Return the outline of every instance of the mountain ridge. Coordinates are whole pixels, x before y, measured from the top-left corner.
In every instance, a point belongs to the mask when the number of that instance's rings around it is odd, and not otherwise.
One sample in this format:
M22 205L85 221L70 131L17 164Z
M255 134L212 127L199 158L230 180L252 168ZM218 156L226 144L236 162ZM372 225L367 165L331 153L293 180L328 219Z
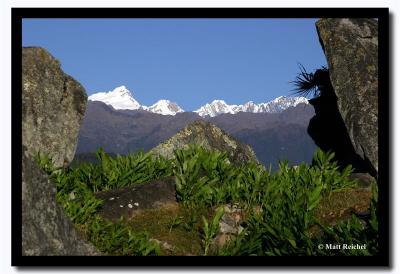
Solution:
M250 101L240 105L229 105L224 100L218 99L213 100L211 103L207 103L196 110L192 111L202 117L214 117L223 114L236 114L240 112L259 113L278 113L283 111L290 107L294 107L301 103L308 104L308 100L303 97L294 97L280 96L268 102L258 104ZM133 94L124 86L120 86L109 92L101 92L95 93L87 98L91 101L100 101L112 107L117 110L142 110L163 115L176 115L177 113L186 112L176 103L163 98L159 100L151 106L147 106L141 105L138 101L134 99Z
M299 105L291 107L280 113L260 113L240 112L236 114L223 114L213 117L202 117L193 112L184 112L173 115L162 115L146 111L142 109L132 110L116 110L112 107L101 102L89 101L86 114L79 135L79 140L76 154L95 152L99 147L103 147L107 152L118 154L125 154L141 149L148 151L171 137L190 123L196 120L203 120L211 122L240 141L253 147L258 159L265 165L275 164L277 159L288 159L290 163L297 164L303 161L310 161L316 148L312 140L307 133L307 128L310 118L315 114L311 105Z
M223 99L215 100L202 106L197 110L193 111L203 117L209 116L214 117L223 114L236 114L240 112L257 113L279 113L285 110L290 107L294 107L300 104L309 104L307 99L304 97L294 97L280 96L265 103L261 103L257 104L252 101L247 102L242 105L231 105L227 104Z

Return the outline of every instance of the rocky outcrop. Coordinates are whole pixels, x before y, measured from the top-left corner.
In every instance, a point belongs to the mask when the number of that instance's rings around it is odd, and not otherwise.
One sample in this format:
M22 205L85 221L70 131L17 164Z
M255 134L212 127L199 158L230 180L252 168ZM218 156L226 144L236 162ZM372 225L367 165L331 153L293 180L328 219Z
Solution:
M130 219L144 210L162 207L177 203L176 199L175 182L174 176L151 181L144 184L121 188L116 190L106 191L100 192L96 194L96 197L104 201L99 213L103 218L117 222L122 215L126 221Z
M343 18L339 19L329 18L320 19L316 24L320 41L328 61L330 78L334 91L337 97L337 103L338 109L346 127L350 139L355 151L364 161L370 165L372 175L377 177L378 169L378 21L373 19L353 19Z
M77 81L62 71L60 63L48 52L44 48L31 47L22 49L22 140L23 144L31 155L36 155L39 151L51 156L56 166L66 166L71 162L74 157L79 129L86 109L87 97L85 90Z
M76 255L101 255L92 245L85 242L75 230L73 225L57 202L55 197L56 191L54 184L50 182L46 173L38 167L29 154L25 147L23 147L22 154L22 256L29 256Z
M152 153L156 155L161 155L167 158L174 158L174 151L177 149L187 148L191 144L201 145L205 150L214 150L225 151L232 162L239 165L253 161L258 162L257 158L251 147L238 141L216 126L203 120L198 120L188 125L172 137L151 150Z
M22 255L40 255L44 256L53 255L101 255L91 244L86 243L77 233L73 225L56 200L56 192L55 185L49 179L46 173L38 167L33 159L39 151L50 156L59 167L68 165L74 156L78 133L81 121L84 114L87 101L85 91L80 84L61 70L59 62L44 49L40 48L23 48L22 55L22 156Z

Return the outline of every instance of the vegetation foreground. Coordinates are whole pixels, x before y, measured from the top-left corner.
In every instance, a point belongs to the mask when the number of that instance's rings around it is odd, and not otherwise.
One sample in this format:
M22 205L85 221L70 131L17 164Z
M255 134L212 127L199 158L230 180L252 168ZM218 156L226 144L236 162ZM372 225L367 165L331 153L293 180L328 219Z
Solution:
M353 202L358 197L352 195L358 193L357 182L347 179L352 170L350 166L341 171L333 159L333 153L323 153L320 149L314 154L313 165L302 164L296 167L289 167L285 161L279 164L279 171L273 174L257 163L250 163L240 166L230 163L226 153L218 151L207 151L199 147L189 147L188 149L175 151L175 158L170 160L147 153L139 152L125 156L112 157L101 149L96 153L100 163L82 163L64 170L54 168L51 159L39 153L36 161L50 176L57 188L57 199L80 232L102 252L106 255L219 255L224 256L249 255L270 256L293 255L305 256L324 255L374 255L378 253L377 188L376 182L371 185L371 195L368 199L369 212L364 218L351 213L348 218L333 222L328 219L338 205L338 198L344 204ZM95 197L98 192L146 183L151 180L172 176L175 178L178 205L147 210L129 220L121 219L117 222L112 222L101 217L98 213L104 201ZM222 244L217 244L216 239L220 229L219 223L227 205L234 205L243 209L245 217L241 225L242 229L238 235L230 238ZM336 249L324 248L330 244L364 245L366 249Z

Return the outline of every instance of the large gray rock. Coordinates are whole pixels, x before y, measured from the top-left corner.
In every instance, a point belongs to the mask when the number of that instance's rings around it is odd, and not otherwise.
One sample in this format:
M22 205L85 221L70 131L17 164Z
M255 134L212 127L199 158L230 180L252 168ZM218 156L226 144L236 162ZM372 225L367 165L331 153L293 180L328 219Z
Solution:
M216 126L203 120L198 120L191 123L172 137L151 150L154 155L160 155L169 158L173 158L175 149L184 149L189 147L189 145L199 145L208 150L226 151L230 161L238 165L244 164L250 162L258 162L257 158L252 148L249 146L240 142Z
M87 99L85 91L81 85L61 70L59 62L45 50L41 48L23 48L22 65L22 82L23 86L22 97L22 204L22 255L101 255L93 246L85 242L77 233L73 225L56 200L56 192L55 185L49 179L46 173L39 168L33 159L39 151L49 155L55 162L56 166L67 166L74 156L80 124L85 111Z
M378 21L373 19L350 19L344 18L340 19L328 18L320 20L316 23L320 41L328 61L330 77L337 99L338 108L345 124L350 138L356 152L360 157L370 163L377 175L378 169Z
M86 109L87 97L85 90L78 82L61 70L60 63L52 55L42 48L32 47L22 49L22 140L23 144L31 155L36 155L39 151L51 156L56 166L66 166L71 162L74 157L79 129Z
M85 242L76 232L73 225L63 211L61 207L56 201L55 197L56 191L55 187L43 170L39 169L37 165L32 159L25 147L23 147L22 154L22 256L28 256L35 255L35 256L66 255L101 255L92 245Z

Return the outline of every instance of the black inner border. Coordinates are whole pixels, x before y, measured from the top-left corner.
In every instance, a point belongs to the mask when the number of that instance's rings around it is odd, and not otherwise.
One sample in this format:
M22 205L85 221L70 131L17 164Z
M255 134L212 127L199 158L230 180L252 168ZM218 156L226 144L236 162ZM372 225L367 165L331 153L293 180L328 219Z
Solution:
M240 267L255 267L268 266L272 267L315 266L331 266L338 267L349 266L368 267L364 270L371 270L371 266L389 266L392 260L390 258L392 248L389 244L390 231L389 226L389 219L392 215L389 210L390 177L389 138L389 99L390 95L389 68L389 8L384 8L11 8L12 32L12 157L12 254L11 266L123 266L150 267L170 266L181 267L204 267L217 266L239 271ZM379 88L379 171L379 238L380 254L372 257L304 257L297 256L287 257L186 257L182 258L178 256L156 257L78 256L62 256L58 257L36 256L22 256L22 239L21 182L22 178L21 165L22 96L22 67L22 19L33 18L205 18L240 18L244 19L249 18L368 18L366 17L379 19L379 74L378 78Z

